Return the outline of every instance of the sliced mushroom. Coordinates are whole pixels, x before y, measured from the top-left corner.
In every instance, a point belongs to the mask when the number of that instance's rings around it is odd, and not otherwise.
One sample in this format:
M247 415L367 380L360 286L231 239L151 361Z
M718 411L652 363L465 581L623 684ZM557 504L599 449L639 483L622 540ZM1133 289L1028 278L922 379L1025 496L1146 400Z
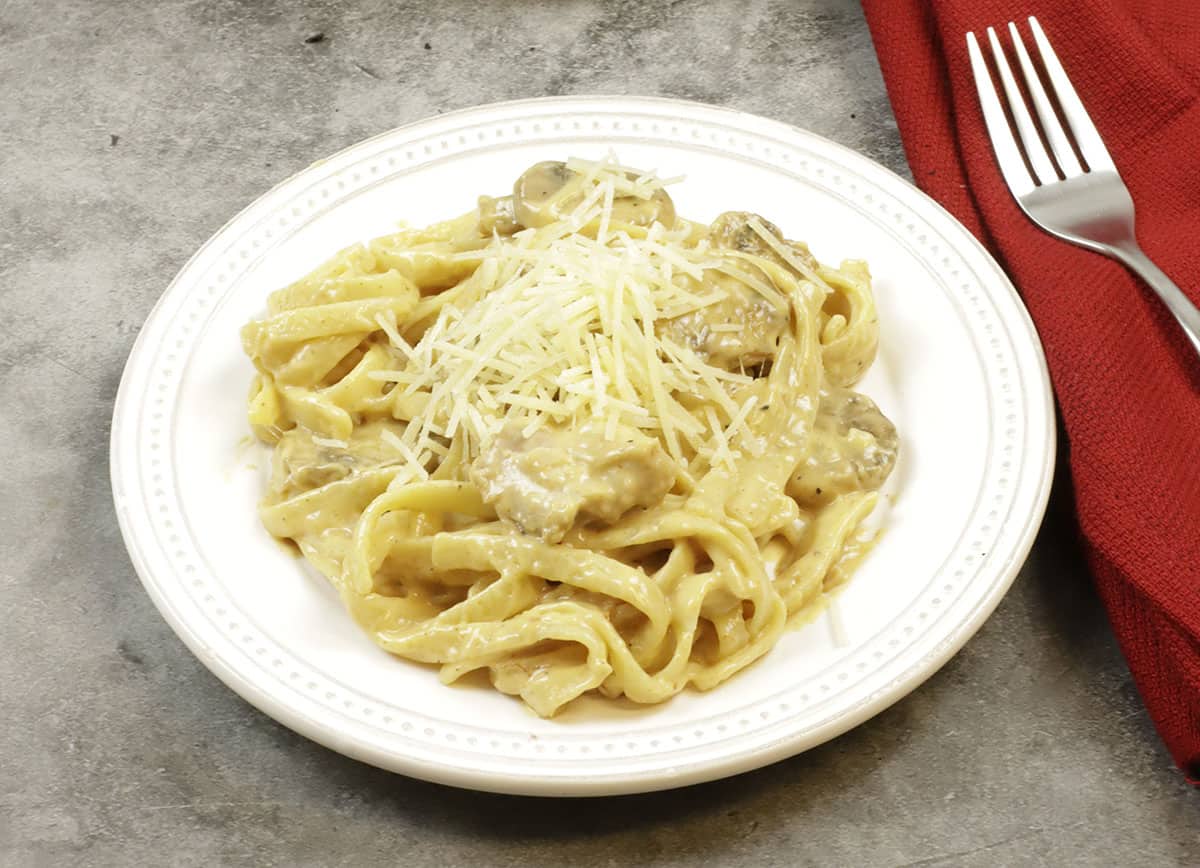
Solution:
M324 441L300 425L283 433L272 454L272 490L280 492L285 498L341 480L357 472L361 472L396 461L396 453L389 441L383 439L383 431L390 431L394 434L403 429L388 421L381 420L357 426L348 440L340 444Z
M815 270L819 264L804 243L786 240L778 227L760 216L749 212L724 212L709 227L709 238L715 246L756 255L795 271L793 264L787 261L751 227L750 221L757 221L761 227L776 238L800 262L808 269Z
M547 225L568 215L583 199L586 192L580 174L559 161L544 161L536 164L521 175L513 186L513 209L516 220L522 227L535 228ZM640 226L647 226L654 222L659 222L670 228L675 222L675 211L673 202L665 190L659 189L647 198L628 195L616 196L613 201L612 216L614 220Z
M710 364L730 371L751 370L774 358L780 339L789 326L788 312L773 305L745 284L730 276L707 270L703 287L695 286L697 292L719 288L725 296L721 301L671 319L660 321L656 327L660 335L693 350Z
M811 437L809 453L788 482L787 493L803 506L816 506L828 503L838 496L853 491L879 490L893 470L897 458L899 443L896 428L867 396L849 389L832 387L822 392Z

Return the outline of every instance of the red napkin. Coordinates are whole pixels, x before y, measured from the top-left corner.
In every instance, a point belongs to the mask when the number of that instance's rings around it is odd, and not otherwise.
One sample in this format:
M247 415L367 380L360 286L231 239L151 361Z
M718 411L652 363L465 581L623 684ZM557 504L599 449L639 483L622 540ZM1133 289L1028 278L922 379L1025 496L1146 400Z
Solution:
M1131 192L1137 211L1137 231L1142 248L1191 298L1200 303L1200 6L1191 0L863 0L864 7L914 178L984 242L1013 279L1039 329L1067 434L1078 518L1095 582L1146 706L1174 759L1194 783L1200 783L1200 360L1156 296L1119 264L1046 235L1021 213L1001 178L984 126L967 55L964 33L995 26L1007 45L1006 22L1017 20L1028 48L1036 53L1023 16L1035 15L1047 33Z

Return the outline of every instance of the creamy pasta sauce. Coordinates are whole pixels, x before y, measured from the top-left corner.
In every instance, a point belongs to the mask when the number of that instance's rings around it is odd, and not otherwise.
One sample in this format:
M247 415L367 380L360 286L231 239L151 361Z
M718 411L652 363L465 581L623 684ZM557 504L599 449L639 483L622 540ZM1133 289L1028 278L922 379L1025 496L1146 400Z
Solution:
M870 399L851 388L874 360L879 332L868 271L861 261L831 269L761 216L732 210L706 225L681 218L660 179L613 162L539 162L516 180L511 195L480 197L477 209L454 220L353 246L269 299L266 317L246 325L242 341L257 370L248 407L252 428L275 451L261 518L270 534L291 542L338 589L350 613L384 649L411 660L437 665L445 682L484 669L497 689L517 696L545 716L584 693L658 703L688 686L710 689L769 651L790 619L800 619L851 572L867 545L860 527L897 460L897 430Z

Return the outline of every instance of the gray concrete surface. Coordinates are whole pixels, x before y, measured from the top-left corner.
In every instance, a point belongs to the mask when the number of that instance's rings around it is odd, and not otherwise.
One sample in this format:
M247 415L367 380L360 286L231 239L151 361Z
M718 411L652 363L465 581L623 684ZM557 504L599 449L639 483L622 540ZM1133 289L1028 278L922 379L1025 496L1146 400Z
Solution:
M997 614L963 652L909 699L829 745L756 773L678 792L608 800L550 802L461 792L378 772L309 743L241 702L194 659L153 610L125 556L110 501L107 468L109 415L123 362L142 320L175 271L207 236L258 193L319 157L393 125L476 103L545 94L632 93L687 97L754 111L815 130L907 172L861 11L851 0L750 2L392 2L0 0L0 453L6 457L0 485L0 865L579 865L1181 865L1200 861L1200 799L1173 768L1141 706L1086 576L1074 537L1069 493L1061 478L1032 558Z

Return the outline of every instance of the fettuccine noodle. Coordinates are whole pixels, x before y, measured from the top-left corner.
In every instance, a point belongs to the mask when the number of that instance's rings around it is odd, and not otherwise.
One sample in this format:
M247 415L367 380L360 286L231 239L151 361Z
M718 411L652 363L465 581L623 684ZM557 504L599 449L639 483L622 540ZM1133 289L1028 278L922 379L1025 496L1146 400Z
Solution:
M546 717L588 691L648 704L663 701L690 685L710 689L768 652L787 626L848 577L864 547L862 526L896 460L897 432L869 399L850 389L874 360L879 330L867 267L853 260L831 269L757 215L730 211L707 226L679 218L661 180L609 160L537 164L518 179L512 196L480 199L479 207L461 218L352 246L269 299L267 316L243 329L243 343L257 370L248 407L252 428L275 451L261 519L270 534L293 543L339 592L349 612L382 648L407 659L437 665L445 683L485 669L493 685Z

